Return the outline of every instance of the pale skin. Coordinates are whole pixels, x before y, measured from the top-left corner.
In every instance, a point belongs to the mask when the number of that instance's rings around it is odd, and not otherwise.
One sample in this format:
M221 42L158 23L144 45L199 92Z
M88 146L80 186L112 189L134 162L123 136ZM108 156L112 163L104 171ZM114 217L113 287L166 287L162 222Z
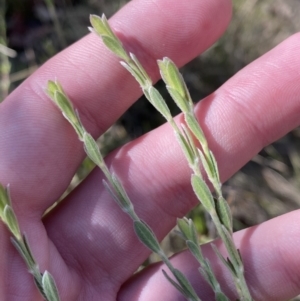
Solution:
M47 218L42 219L43 212L56 201L66 188L84 156L83 148L74 131L44 92L48 80L58 78L76 107L87 130L98 138L142 93L136 83L95 35L90 34L47 62L8 97L0 106L0 182L4 185L10 183L14 207L22 228L27 235L35 256L42 270L49 270L56 280L62 301L118 300L122 301L185 300L165 279L160 270L164 266L156 265L132 278L133 274L150 253L137 239L133 231L131 221L112 200L101 183L103 176L97 169ZM197 115L219 164L222 180L226 180L265 146L281 137L300 124L300 35L296 34L242 70L196 107ZM190 0L187 6L185 0L160 0L134 0L117 13L109 22L130 51L135 52L155 80L159 78L155 60L169 56L180 67L213 44L225 30L231 18L231 4L229 0ZM176 218L185 215L197 202L191 191L188 167L169 125L165 125L111 153L107 158L107 163L123 182L135 206L137 214L149 224L161 240L172 228ZM286 300L300 293L300 211L295 211L249 229L235 233L234 237L244 259L249 286L255 300ZM42 300L22 260L10 243L10 233L0 223L0 300L17 301ZM188 275L202 300L214 300L212 292L199 276L196 263L187 251L172 258L173 264ZM212 260L226 292L234 300L234 289L230 279L207 245L202 250Z

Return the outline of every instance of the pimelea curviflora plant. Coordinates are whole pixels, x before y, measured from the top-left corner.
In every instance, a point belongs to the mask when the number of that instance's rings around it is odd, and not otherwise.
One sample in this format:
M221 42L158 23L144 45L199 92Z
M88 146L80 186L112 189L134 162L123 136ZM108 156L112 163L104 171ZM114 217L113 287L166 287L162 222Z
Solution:
M171 96L184 115L185 124L178 125L174 120L166 103L158 91L153 85L152 80L133 53L127 53L122 44L110 27L105 16L100 17L93 14L90 18L92 26L90 30L100 36L104 44L116 55L121 59L121 65L128 70L140 85L143 92L152 105L160 112L173 128L177 139L180 144L191 170L191 184L198 199L210 215L223 242L228 252L227 260L219 253L218 249L214 247L215 252L232 274L240 300L252 300L245 280L243 263L239 252L235 247L232 237L232 219L229 207L222 195L217 163L212 153L209 149L206 139L194 113L194 105L183 79L176 66L168 57L158 61L161 76ZM103 172L108 180L103 183L122 210L132 218L135 232L142 243L161 257L162 261L167 265L174 277L173 279L164 271L166 278L189 300L200 300L189 282L183 274L173 266L161 248L155 235L148 225L138 217L130 200L125 190L115 174L111 174L107 167L95 141L90 134L86 132L80 120L78 112L74 108L60 84L56 81L49 81L47 91L49 95L58 106L77 132L79 139L83 142L86 153ZM178 219L178 227L189 249L200 264L200 271L215 292L216 300L229 300L222 291L218 282L211 268L208 260L204 258L199 247L196 230L192 220L185 219ZM215 198L211 193L201 174L200 165L201 163L215 191ZM197 148L195 141L201 145L201 149Z
M39 291L46 301L60 301L58 291L53 278L50 273L46 270L43 274L39 269L39 267L32 253L25 234L21 233L18 221L14 211L12 205L9 189L9 184L5 189L0 183L0 218L8 228L12 235L11 241L18 251L22 257L26 264L29 271L33 276L34 281Z
M244 275L243 262L239 252L235 247L232 236L232 218L228 204L222 195L220 179L216 159L210 150L206 139L194 113L194 105L183 79L176 66L168 57L158 61L161 76L171 96L184 115L185 124L176 124L165 101L153 84L151 79L135 55L126 51L121 42L111 29L105 16L100 17L93 14L90 18L92 26L90 30L100 36L104 44L116 55L121 59L121 65L128 70L140 85L143 92L152 105L156 108L171 125L188 163L191 169L191 184L196 195L202 205L210 215L219 235L227 250L228 258L224 258L214 245L214 250L220 259L230 272L234 281L240 301L249 301L253 300L250 294ZM80 120L79 113L74 107L58 81L49 81L47 87L47 93L56 104L73 127L84 146L85 151L90 158L102 171L107 178L103 183L121 209L131 217L136 235L144 245L159 256L169 269L173 277L163 271L164 275L173 286L178 289L188 301L197 301L201 300L184 274L174 267L162 249L154 233L146 223L138 217L134 209L133 205L122 184L115 174L110 172L93 137L86 131ZM8 190L0 186L0 216L14 236L12 241L24 259L33 275L38 288L47 301L60 301L53 277L46 271L43 275L39 272L38 267L31 253L25 236L20 233L17 220L13 212ZM213 271L208 260L204 258L200 248L195 227L191 219L184 218L177 221L181 236L186 240L187 246L200 265L199 271L210 285L215 293L215 300L220 301L229 300L223 292ZM201 164L214 190L213 196L201 173Z

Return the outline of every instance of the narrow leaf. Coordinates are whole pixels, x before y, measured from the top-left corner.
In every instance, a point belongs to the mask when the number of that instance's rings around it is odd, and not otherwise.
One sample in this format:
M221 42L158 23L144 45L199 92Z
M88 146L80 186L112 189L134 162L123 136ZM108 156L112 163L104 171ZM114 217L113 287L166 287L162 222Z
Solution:
M72 104L66 95L61 92L57 90L54 95L54 100L57 105L63 113L64 115L72 124L77 122L75 111Z
M225 226L223 225L222 224L222 229L224 234L224 238L222 238L229 254L231 259L232 259L234 267L237 268L238 266L242 266L242 263L241 258L235 246L233 241L232 236Z
M208 187L204 181L203 179L196 175L192 175L192 179L191 180L193 189L196 195L201 202L205 209L209 212L213 211L215 206L214 201L212 195Z
M120 63L134 78L139 84L142 87L146 86L145 85L145 81L144 79L139 72L136 72L138 71L134 69L125 62L123 61L120 62Z
M37 264L35 260L31 250L29 244L28 240L25 234L23 234L22 239L23 237L23 242L24 248L26 251L26 255L28 262L29 265L32 266L36 266L37 268Z
M43 297L46 301L50 301L46 298L48 297L46 296L42 286L41 280L42 279L42 278L42 274L40 278L41 278L41 279L36 278L38 277L34 277L34 282L38 290Z
M112 179L114 188L118 194L118 195L120 198L120 200L124 208L124 210L127 210L131 208L133 209L133 206L131 201L130 200L129 196L128 196L126 191L123 186L119 180L114 173L113 175L112 173Z
M192 243L193 242L197 245L199 245L198 240L198 235L197 231L195 227L195 225L192 219L189 219L189 225L191 236Z
M61 111L63 115L72 125L74 127L80 138L82 138L83 132L83 127L81 123L77 112L75 111L71 102L67 96L59 82L48 81L48 86L46 92L59 108Z
M182 272L181 273L178 269L174 269L173 273L178 282L186 293L186 295L190 298L194 300L200 300L193 288L189 281Z
M191 131L186 127L187 126L183 124L179 125L181 126L182 132L186 140L193 155L194 159L194 161L197 160L197 151L194 140L191 134ZM200 163L198 162L197 162L198 165ZM194 163L196 164L196 162Z
M209 180L212 184L214 184L215 178L214 170L212 166L211 166L207 160L207 159L203 153L200 149L197 149L202 165L203 166Z
M98 146L96 142L92 136L89 133L85 132L83 136L84 147L85 151L91 160L98 166L102 166L104 163L103 158L101 154Z
M101 19L100 17L95 15L91 15L90 17L90 21L93 27L95 33L97 33L101 38L103 42L113 53L126 62L128 62L130 59L121 42L111 29L105 15L104 16L103 14Z
M127 53L123 47L120 41L109 36L104 35L102 36L101 37L103 42L113 53L126 62L129 60L129 57Z
M151 86L147 89L145 89L149 94L149 99L148 99L151 103L164 117L167 121L170 121L172 118L170 111L165 101L160 94L157 89Z
M104 35L110 36L111 34L110 29L109 31L107 27L104 23L101 17L96 15L90 15L90 22L93 27L94 31L99 35L101 36Z
M75 109L76 123L74 124L72 124L78 136L79 140L83 142L83 136L86 131L83 126L80 119L78 110Z
M185 113L190 111L190 107L189 104L182 96L177 90L167 85L166 87L169 93L174 101L181 111Z
M15 214L11 206L6 205L3 212L4 220L10 230L15 237L19 240L21 239L21 236L19 227L17 219Z
M198 243L197 232L192 219L188 219L185 217L182 219L177 219L177 225L179 228L185 240L194 242L197 246Z
M111 28L105 15L106 14L102 14L101 18L103 23L103 24L107 30L109 36L114 37L117 39L118 39L117 37Z
M232 274L233 278L236 278L237 277L236 272L231 262L226 260L214 244L212 244L212 247L214 251L218 257L227 268L230 272Z
M220 183L220 177L218 168L217 163L217 162L214 155L213 154L211 150L209 153L210 154L211 162L213 166L215 173L217 181Z
M230 208L226 200L222 197L220 197L216 202L216 210L219 217L222 223L226 228L231 235L232 233L232 217L231 213Z
M54 100L55 96L55 92L58 91L65 95L66 94L63 89L61 85L57 80L53 81L49 80L47 84L47 88L46 90L47 94L51 97L50 98Z
M186 243L189 249L193 255L199 262L202 265L204 261L204 258L199 245L198 245L192 241L188 240L187 242L186 240Z
M180 133L176 132L175 131L175 136L180 145L183 152L187 160L189 165L192 167L194 163L195 159L194 153L193 150L190 145L185 136Z
M186 104L191 112L193 107L193 103L189 92L185 83L182 75L176 65L170 59L165 57L162 61L158 61L159 66L161 71L161 75L163 79L167 85L168 86L177 91L177 92L186 103ZM183 110L183 112L187 112L187 110Z
M195 114L186 113L185 115L184 113L185 120L188 126L191 131L199 141L202 144L206 144L206 139L202 130L199 124L194 115Z
M1 184L0 182L0 218L3 219L4 209L6 205L10 205L7 203L9 203L8 194L7 196L7 191Z
M215 293L216 301L230 301L230 299L228 299L226 295L222 292L217 292Z
M26 248L22 242L17 240L15 237L11 237L11 241L14 246L23 259L31 273L31 262L32 264L31 258L32 257L28 256L28 252L27 252Z
M56 80L55 79L55 84L58 91L65 95L66 95L66 94L61 84Z
M110 193L113 198L122 210L123 211L126 213L130 213L133 212L134 208L132 204L129 199L125 199L121 198L115 194L115 193L111 188L108 183L104 180L103 179L103 183L108 192ZM118 194L119 196L119 193Z
M161 249L159 243L156 238L155 235L148 225L147 225L142 221L134 221L134 229L136 234L142 243L155 253L160 253L161 251Z
M7 199L6 201L8 203L6 204L12 207L11 197L10 190L10 184L8 184L5 188Z
M188 298L188 297L185 292L178 283L175 282L165 271L166 270L162 270L163 273L167 280L185 297Z
M204 277L206 280L210 285L215 293L216 294L219 292L221 292L221 288L211 267L210 263L208 259L205 259L205 260L200 272Z
M130 53L130 56L131 58L134 62L136 66L142 75L144 79L144 86L152 86L152 81L151 79L144 68L139 61L136 56L132 53Z
M47 300L52 301L58 301L60 300L58 291L54 280L51 274L47 271L45 271L43 275L42 280L43 290L47 298Z
M57 87L55 82L50 80L49 80L47 84L47 88L46 90L47 94L51 97L50 98L54 100L54 96L56 91L57 91Z
M177 225L183 236L186 240L191 240L190 233L190 229L188 221L189 220L185 217L181 219L178 218L177 221Z
M184 82L181 74L180 74L178 69L174 62L169 59L169 58L165 57L162 61L160 59L158 62L162 78L166 84L167 85L172 88L176 90L180 94L181 98L185 99L185 91L184 87L185 83Z

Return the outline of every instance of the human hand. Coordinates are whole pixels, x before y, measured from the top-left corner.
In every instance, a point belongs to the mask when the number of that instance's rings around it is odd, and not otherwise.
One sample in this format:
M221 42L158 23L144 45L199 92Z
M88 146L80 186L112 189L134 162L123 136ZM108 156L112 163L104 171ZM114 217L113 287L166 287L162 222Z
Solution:
M82 146L72 128L44 93L47 80L57 77L79 111L84 125L94 136L99 136L137 99L141 92L138 86L127 72L120 67L116 58L108 52L96 36L90 34L49 61L12 93L0 107L0 182L5 185L10 182L13 203L22 231L26 233L41 270L49 270L56 280L62 300L120 300L124 301L181 300L181 296L163 277L159 263L132 277L134 272L150 254L134 235L131 221L112 200L101 184L102 174L96 170L47 217L42 219L43 212L56 201L66 188L84 156ZM300 95L299 51L300 35L295 35L241 71L214 93L197 105L196 112L218 162L223 180L227 179L263 147L299 125ZM189 1L188 7L185 1L177 1L175 6L171 0L149 1L134 0L112 18L111 24L117 32L121 32L124 44L139 56L153 77L159 78L155 60L167 56L181 66L206 49L223 33L230 19L231 6L229 0ZM165 125L111 153L107 158L107 163L119 176L133 201L138 215L149 224L161 240L175 224L176 217L184 215L196 204L190 185L189 169L168 125ZM235 241L245 261L247 279L255 300L285 300L300 293L298 255L300 231L297 226L299 215L297 211L235 234ZM41 299L22 260L10 243L8 230L0 224L0 300L17 301ZM203 300L212 300L213 296L207 285L200 279L196 263L187 251L172 258L174 265L187 274ZM233 298L234 290L229 278L208 245L203 247L205 255L212 260L227 293Z

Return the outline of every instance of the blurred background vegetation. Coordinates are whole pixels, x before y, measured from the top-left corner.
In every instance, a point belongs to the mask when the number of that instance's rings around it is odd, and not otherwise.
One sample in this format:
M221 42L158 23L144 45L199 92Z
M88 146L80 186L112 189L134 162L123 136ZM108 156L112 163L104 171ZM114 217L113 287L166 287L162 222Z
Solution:
M88 17L90 13L101 15L104 12L108 18L128 1L110 0L0 0L0 101L43 63L61 50L88 33L87 27L89 24ZM226 33L219 41L203 54L181 69L193 98L196 102L211 93L242 68L300 29L300 0L233 0L234 6L233 19ZM224 193L233 211L235 231L251 226L298 208L300 204L300 129L297 128L280 140L265 148L224 185ZM160 125L164 121L145 100L141 97L99 141L100 146L105 154L128 141L137 137ZM215 235L208 219L199 206L190 215L195 219L202 241L206 241ZM71 182L68 192L74 188L89 172L94 165L86 159ZM162 242L170 254L181 249L184 245L172 233ZM168 97L160 81L157 85L167 99ZM174 115L178 112L176 108L172 107ZM156 260L153 256L147 262Z

